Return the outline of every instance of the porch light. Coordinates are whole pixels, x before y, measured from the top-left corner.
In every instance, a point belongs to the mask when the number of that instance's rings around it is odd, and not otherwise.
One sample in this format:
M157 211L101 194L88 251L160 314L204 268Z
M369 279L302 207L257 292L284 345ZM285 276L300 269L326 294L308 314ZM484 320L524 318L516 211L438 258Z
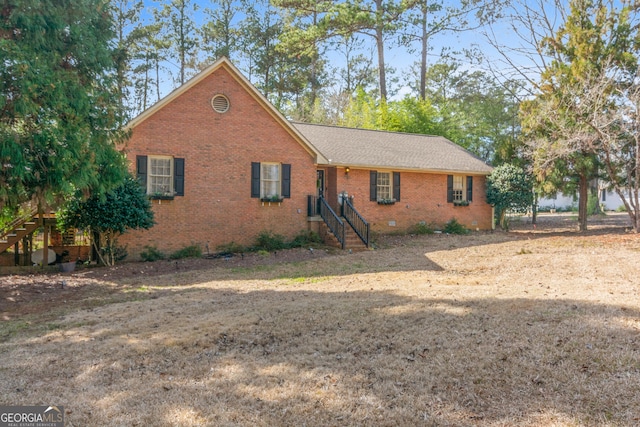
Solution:
M347 166L345 169L345 174L348 174L350 172L350 168Z

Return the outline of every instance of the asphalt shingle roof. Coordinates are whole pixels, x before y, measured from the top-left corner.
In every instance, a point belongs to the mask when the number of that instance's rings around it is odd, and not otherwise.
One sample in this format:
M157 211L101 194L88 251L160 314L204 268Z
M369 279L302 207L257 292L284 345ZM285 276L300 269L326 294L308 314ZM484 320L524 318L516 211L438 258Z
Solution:
M452 172L489 174L492 168L466 150L443 137L340 127L300 123L296 122L291 124L333 165L356 167L397 169L436 172Z

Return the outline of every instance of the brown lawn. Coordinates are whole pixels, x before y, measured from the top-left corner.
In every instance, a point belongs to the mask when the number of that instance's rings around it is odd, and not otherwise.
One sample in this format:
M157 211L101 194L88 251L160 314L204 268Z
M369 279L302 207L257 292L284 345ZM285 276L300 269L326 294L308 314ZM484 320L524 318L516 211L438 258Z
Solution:
M270 256L125 265L114 269L86 269L70 274L0 276L0 405L65 405L67 426L199 426L204 425L311 426L396 425L455 426L638 426L640 422L640 236L625 232L626 216L613 214L591 221L592 232L577 234L572 216L544 216L535 230L525 221L514 224L514 232L476 233L465 236L434 235L381 238L379 250L349 254L299 250Z

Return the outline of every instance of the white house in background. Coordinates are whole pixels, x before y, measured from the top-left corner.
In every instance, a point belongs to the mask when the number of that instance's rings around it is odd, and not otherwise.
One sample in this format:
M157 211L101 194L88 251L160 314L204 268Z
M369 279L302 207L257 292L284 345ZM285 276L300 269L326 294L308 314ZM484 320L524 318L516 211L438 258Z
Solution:
M538 208L544 210L552 209L569 210L578 206L578 196L566 195L560 192L558 192L555 197L550 197L540 198L538 201ZM610 191L602 188L599 192L599 199L604 211L616 211L619 207L624 205L619 195L614 191Z

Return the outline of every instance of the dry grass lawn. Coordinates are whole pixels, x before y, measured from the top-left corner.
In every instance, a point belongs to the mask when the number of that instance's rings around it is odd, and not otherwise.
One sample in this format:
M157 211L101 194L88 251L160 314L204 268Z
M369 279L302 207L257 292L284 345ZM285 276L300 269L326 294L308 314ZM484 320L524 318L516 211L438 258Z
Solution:
M49 307L35 311L23 300L23 314L13 309L15 297L0 301L5 320L0 325L0 404L65 405L68 426L406 426L640 426L640 238L617 227L601 227L583 236L555 226L551 228L525 226L515 232L478 233L465 236L430 235L387 239L381 249L361 253L328 255L299 262L241 265L211 264L209 268L154 275L139 274L116 278L89 279L83 270L71 276L51 275L37 280L68 283ZM0 278L5 287L21 279L12 276Z

